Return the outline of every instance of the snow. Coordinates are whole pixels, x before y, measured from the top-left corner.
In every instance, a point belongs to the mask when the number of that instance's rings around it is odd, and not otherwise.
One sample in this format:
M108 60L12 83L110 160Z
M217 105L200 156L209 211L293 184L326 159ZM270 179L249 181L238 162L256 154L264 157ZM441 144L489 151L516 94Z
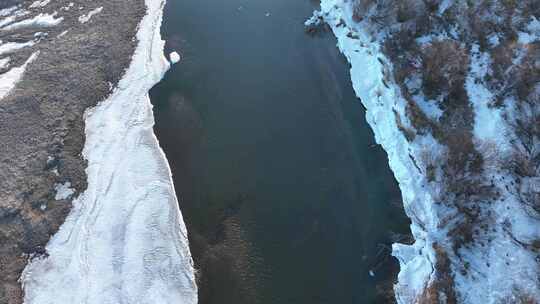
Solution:
M513 131L508 125L508 120L504 119L503 114L510 120L515 115L524 114L513 110L514 102L511 98L504 99L504 107L497 108L489 105L493 98L493 94L484 83L483 77L490 74L491 61L488 54L480 52L478 45L473 45L471 50L470 69L466 81L466 88L475 113L474 139L483 154L485 162L484 167L485 175L490 176L493 182L502 193L498 203L492 206L488 207L493 215L494 231L490 236L491 242L487 249L480 247L473 250L462 250L461 254L464 259L469 262L473 270L472 279L457 272L455 280L457 289L461 291L465 301L470 303L485 302L486 293L467 292L471 289L484 290L489 296L489 303L497 303L511 295L514 288L519 288L527 292L534 298L540 298L540 291L538 287L537 270L530 265L537 265L536 255L516 242L531 243L535 240L540 239L540 226L538 220L528 216L519 199L516 195L525 187L525 192L532 193L534 189L526 187L540 184L538 180L534 181L534 177L522 177L520 183L516 183L513 177L502 173L497 166L486 165L493 156L489 155L494 153L497 161L510 150ZM493 149L482 149L482 143L488 143ZM476 280L480 277L489 278L486 280ZM519 64L519 59L513 64ZM515 276L518 272L520 277ZM522 186L513 186L518 184Z
M399 260L400 270L397 283L394 287L398 304L416 303L418 296L435 278L436 255L432 247L434 243L446 245L449 241L445 231L439 227L443 219L451 217L455 210L440 203L441 186L437 183L427 183L424 171L425 165L421 158L422 152L427 151L434 155L444 155L445 149L437 143L430 134L422 136L417 135L412 142L408 142L400 132L392 113L397 113L404 125L408 126L405 103L397 86L387 81L387 86L383 85L384 69L392 70L392 66L380 62L388 62L381 50L377 39L373 39L364 29L365 21L357 23L352 20L351 2L346 0L321 0L321 12L316 12L306 25L316 24L321 16L331 28L337 39L337 46L351 65L351 78L354 90L366 109L366 118L374 132L376 141L387 151L390 166L401 189L405 211L412 221L411 228L415 241L413 245L394 244L392 254ZM534 252L526 250L505 234L502 228L508 225L517 239L525 242L540 239L540 226L537 220L527 217L511 191L507 190L501 194L500 202L484 209L493 213L493 223L487 236L492 242L486 247L474 242L470 248L460 248L461 260L449 255L453 267L468 263L470 270L465 274L454 270L455 289L458 293L459 303L506 303L516 286L527 292L534 298L540 298ZM505 149L509 140L507 124L504 120L502 110L493 106L493 95L484 82L485 76L490 74L491 59L488 54L479 51L479 47L473 45L471 51L471 63L465 86L475 114L475 120L473 133L475 143L490 142L497 147L496 153ZM505 185L509 187L512 179L486 167L486 177L492 176L499 189L506 189ZM430 101L416 100L420 107L431 117L440 115L439 109L434 107ZM426 44L437 38L437 33L417 39L418 44ZM521 184L540 188L540 178L528 181L522 180ZM410 79L405 83L412 88L421 85L418 79ZM536 29L536 18L526 27L530 34ZM511 101L506 101L506 107L513 107ZM512 114L511 110L505 110L505 114ZM417 167L411 160L416 159ZM343 23L347 26L336 26Z
M0 27L2 27L15 21L17 18L25 16L29 14L29 12L25 10L17 10L18 7L14 7L6 9L0 11L0 17L6 17L0 20Z
M147 12L137 31L138 45L128 70L111 95L85 114L86 138L83 155L87 162L88 188L73 201L73 207L65 222L47 245L48 258L32 260L25 269L21 279L25 293L24 301L28 304L115 303L173 303L194 304L198 301L192 260L189 250L186 229L180 212L167 161L153 132L153 119L152 108L148 95L149 89L162 78L169 65L163 54L164 42L159 34L164 0L146 0Z
M14 6L10 7L3 9L0 10L0 17L8 16L9 15L13 12L18 8L17 6Z
M62 32L56 37L59 38L60 38L67 34L67 33L70 31L66 30Z
M497 47L500 43L500 38L498 34L496 33L494 33L488 36L488 41L490 45L492 48Z
M506 137L500 135L505 132L505 123L503 118L501 109L495 108L492 104L494 101L494 96L484 84L484 78L490 74L490 70L491 60L489 54L484 52L479 52L479 45L473 45L471 51L470 70L466 80L465 87L470 100L473 105L475 115L474 132L475 138L484 141L490 141L498 144L501 147L507 146Z
M448 8L454 3L452 3L453 1L451 0L442 0L441 4L439 6L438 14L441 15L443 15Z
M56 12L52 14L40 14L30 19L26 19L6 26L1 29L4 30L17 30L22 28L35 27L52 27L58 25L63 19L63 17L55 18Z
M13 22L17 19L16 18L15 16L9 16L1 20L0 21L0 27L4 27L3 26Z
M24 43L13 42L9 42L1 44L0 45L0 55L8 54L20 49L27 47L33 46L35 44L33 41L29 41Z
M0 59L0 69L6 68L9 64L10 59L11 58L8 57Z
M75 189L71 188L71 184L70 182L67 182L63 183L58 183L55 185L55 189L56 193L55 196L55 200L63 200L68 199L75 193Z
M412 96L413 99L426 116L436 121L440 119L443 113L443 112L437 104L438 104L437 100L427 100L425 96L421 93Z
M307 27L320 25L323 19L321 13L318 11L314 11L312 17L305 21L304 25Z
M62 7L61 10L68 11L75 5L73 4L75 3L71 2L66 6Z
M7 72L0 75L0 100L6 96L15 86L20 80L24 74L27 66L29 64L37 58L39 52L35 52L29 57L23 65L11 69Z
M39 1L39 0L34 2L28 7L32 8L36 8L43 7L50 3L51 0L45 0Z
M532 15L531 20L527 25L526 28L527 32L518 32L518 42L522 44L529 44L534 42L540 40L540 21L533 16Z
M79 22L84 23L88 22L92 17L93 16L99 13L103 10L103 7L99 7L89 12L85 15L83 15L78 18Z
M180 56L177 52L171 52L169 56L172 63L174 64L180 61L181 57Z

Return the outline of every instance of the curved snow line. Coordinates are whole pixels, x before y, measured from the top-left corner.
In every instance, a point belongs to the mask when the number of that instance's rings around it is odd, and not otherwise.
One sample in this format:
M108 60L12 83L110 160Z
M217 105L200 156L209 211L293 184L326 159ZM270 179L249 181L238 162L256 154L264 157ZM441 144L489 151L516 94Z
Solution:
M71 212L57 234L52 237L47 246L48 258L33 260L26 268L21 279L25 293L25 303L31 304L114 303L175 303L196 304L197 300L197 288L195 282L193 264L189 250L186 230L179 208L173 185L169 166L153 132L154 121L148 92L151 87L160 80L170 65L163 55L164 43L161 39L160 30L164 0L146 0L147 14L142 20L137 34L138 44L128 70L116 89L109 98L86 112L86 140L83 154L87 161L88 189L74 200Z
M13 68L6 72L0 75L0 100L9 94L9 92L13 89L23 76L27 66L37 58L40 52L34 52L25 62L24 64L18 67ZM8 60L0 59L0 64L1 68L5 67L9 62L9 57ZM1 53L1 47L0 45L0 55Z

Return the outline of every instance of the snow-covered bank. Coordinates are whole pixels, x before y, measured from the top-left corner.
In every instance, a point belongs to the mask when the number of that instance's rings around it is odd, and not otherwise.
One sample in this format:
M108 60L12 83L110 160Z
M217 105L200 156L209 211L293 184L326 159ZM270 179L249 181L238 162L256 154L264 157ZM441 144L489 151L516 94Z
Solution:
M164 43L161 39L160 30L164 0L146 0L147 13L141 22L137 34L138 44L128 70L110 97L86 112L86 140L83 155L87 161L88 189L73 201L73 209L59 231L51 239L47 247L48 257L35 259L27 266L21 279L25 293L25 303L197 303L197 295L192 258L189 251L186 229L178 205L167 161L153 132L154 122L148 92L151 87L160 80L169 66L163 54Z
M425 230L420 228L418 223L410 213L413 207L423 211L417 213L428 227L433 227L436 223L436 216L431 209L430 204L433 200L427 192L419 190L425 178L415 169L409 154L411 148L405 137L399 130L393 113L404 111L405 105L399 95L399 90L390 83L386 83L384 79L384 57L380 52L378 43L372 41L370 37L362 31L357 30L345 25L354 24L351 19L352 13L348 10L349 6L338 0L322 0L321 5L321 13L316 13L315 18L321 17L332 29L337 39L340 51L344 54L351 65L351 75L353 87L357 95L366 108L366 119L374 131L376 141L383 146L388 155L390 166L399 184L403 197L403 202L409 217L413 219L411 229L416 241L413 245L409 246L398 244L393 245L393 254L399 259L401 270L399 276L399 282L396 287L399 303L412 303L412 299L420 292L429 279L433 270L434 254L428 239L429 235Z
M468 97L461 107L459 95L453 95L444 102L427 99L419 89L432 79L415 78L415 72L427 66L415 60L409 60L404 83L397 84L393 76L394 66L381 47L385 32L369 23L369 18L353 11L353 2L366 4L365 15L377 12L371 1L322 0L320 12L316 12L306 25L324 21L330 26L338 41L338 46L351 65L351 76L354 90L366 108L366 118L374 131L377 142L388 152L389 163L402 191L405 210L412 222L411 229L416 242L411 245L393 244L393 254L400 262L401 269L394 289L398 303L536 303L540 298L540 260L538 254L540 238L540 224L533 208L538 208L534 201L528 206L522 201L538 199L538 168L531 159L538 159L539 139L531 130L538 121L532 105L538 96L538 82L530 85L532 90L519 110L517 101L507 98L497 107L493 86L489 88L485 75L495 78L489 69L489 58L479 53L473 43L469 49L457 38L449 38L444 50L459 44L471 58L457 63L467 74L464 91ZM453 171L447 169L451 160L448 150L457 149L440 138L456 136L460 131L465 135L455 144L465 146L469 131L474 144L470 154L462 153L468 157L477 153L482 161L476 172L470 169L467 159L458 159L465 169ZM520 140L527 142L528 163L524 168L527 172L514 175L503 162L519 162L515 155L509 155ZM449 34L439 28L429 37L420 38L418 43L432 44L430 39L437 40L436 36L451 37L458 26L453 24ZM405 25L391 22L391 14L383 9L379 20L381 28L394 26L398 28ZM438 9L443 12L448 9L460 12L460 1L441 1ZM445 105L446 117L452 117L449 128L440 121L442 114L439 104ZM459 116L468 105L472 110L472 118L465 123ZM528 38L517 50L525 54L534 47ZM421 93L406 97L400 85L408 86ZM455 60L460 57L445 54L434 54L445 60ZM512 125L531 127L522 132L523 140ZM513 64L526 66L519 61L523 56L515 56ZM416 118L410 108L415 105L420 113ZM397 42L397 52L406 53L405 48ZM430 85L443 87L447 82L443 81ZM471 119L472 123L470 130L465 126ZM444 73L443 66L434 66L438 69ZM418 1L421 12L423 1ZM398 1L386 4L396 6Z

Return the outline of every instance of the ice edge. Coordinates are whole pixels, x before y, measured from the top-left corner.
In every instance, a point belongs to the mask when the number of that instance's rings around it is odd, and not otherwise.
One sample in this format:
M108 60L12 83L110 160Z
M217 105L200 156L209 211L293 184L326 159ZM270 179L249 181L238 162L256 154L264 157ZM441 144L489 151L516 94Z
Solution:
M350 74L354 91L366 108L366 119L374 132L376 141L387 152L389 164L399 185L402 194L405 211L412 222L411 230L415 240L413 245L393 244L393 255L400 261L400 271L398 275L398 282L394 286L397 303L412 303L424 289L432 278L435 264L435 253L431 245L438 234L436 226L438 219L436 211L432 209L434 200L429 192L421 190L422 181L426 178L415 167L409 155L415 147L408 144L404 136L396 124L393 113L404 113L405 105L398 89L391 83L386 82L384 75L389 73L391 65L380 50L380 46L359 28L351 28L352 20L352 12L347 10L347 6L340 0L321 0L321 12L315 12L313 17L307 21L306 26L315 23L320 18L329 25L337 39L337 47L346 58L351 66Z

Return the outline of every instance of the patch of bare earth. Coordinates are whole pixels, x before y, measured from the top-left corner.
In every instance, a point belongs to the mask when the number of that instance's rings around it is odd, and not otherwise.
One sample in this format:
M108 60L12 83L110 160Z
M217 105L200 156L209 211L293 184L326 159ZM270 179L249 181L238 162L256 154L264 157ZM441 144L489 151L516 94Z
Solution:
M129 63L136 43L133 38L138 24L145 11L144 0L127 1L123 0L56 0L42 6L30 7L33 1L0 1L0 9L15 5L30 14L19 17L17 21L43 14L57 13L56 18L64 18L57 26L35 26L13 30L0 30L0 39L4 42L21 42L36 40L36 44L13 53L0 55L0 59L10 56L12 66L18 66L33 53L39 51L37 59L28 66L23 78L7 96L0 100L0 199L0 303L17 304L22 302L22 289L18 280L29 258L47 255L45 247L49 239L60 227L71 208L71 200L86 188L85 163L81 155L85 139L83 115L86 109L95 105L109 94L111 85L116 85ZM69 182L75 193L68 197L57 197L55 186ZM86 23L79 22L78 17L98 7L104 8Z

